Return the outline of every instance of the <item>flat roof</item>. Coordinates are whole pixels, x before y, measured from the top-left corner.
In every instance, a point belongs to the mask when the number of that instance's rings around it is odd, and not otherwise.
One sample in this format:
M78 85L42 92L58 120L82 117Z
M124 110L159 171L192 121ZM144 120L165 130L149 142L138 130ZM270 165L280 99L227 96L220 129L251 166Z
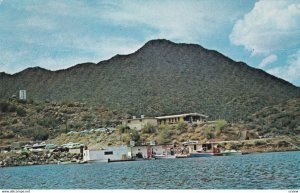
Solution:
M198 116L206 118L208 118L208 116L203 114L195 113L184 113L186 114L170 115L166 116L150 117L143 117L145 118L138 117L126 119L122 119L125 120L133 120L148 119L161 119L176 118L180 117L193 116Z
M133 118L123 119L124 120L135 120L148 119L156 119L156 117L146 117L140 118L142 117L135 117L137 118Z
M175 118L181 117L192 116L198 116L207 118L209 116L197 113L187 113L185 114L172 115L166 116L162 116L156 117L154 118L160 119Z

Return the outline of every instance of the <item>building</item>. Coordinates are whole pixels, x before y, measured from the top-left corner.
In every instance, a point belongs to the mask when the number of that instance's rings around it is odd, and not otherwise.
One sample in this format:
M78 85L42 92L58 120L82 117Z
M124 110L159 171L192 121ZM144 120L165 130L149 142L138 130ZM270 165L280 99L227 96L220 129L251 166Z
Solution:
M106 149L94 150L84 150L83 153L83 160L86 161L102 161L106 162L107 161L126 160L128 159L128 151L129 151L127 146L122 146L118 147L107 147Z
M157 126L163 124L175 124L181 122L194 123L206 121L206 118L207 120L208 116L202 114L196 113L185 113L187 114L171 115L167 116L151 117L144 117L143 115L139 118L138 118L135 116L132 117L132 119L127 119L123 120L122 124L125 125L126 125L132 129L140 130L147 124L154 125L152 126Z
M169 155L172 148L174 148L174 145L168 144L170 145L151 145L135 146L130 148L128 153L129 157L134 158L141 158L148 159L154 155Z
M172 124L182 122L191 123L200 122L207 121L205 120L209 117L207 116L202 114L196 113L187 113L185 114L174 115L164 116L156 117L158 124L158 125L163 124Z
M26 100L27 98L26 94L26 90L20 90L19 93L19 99L22 100Z
M122 124L125 125L126 125L132 129L141 130L145 125L149 124L155 126L157 125L157 119L153 117L144 117L143 115L139 118L138 118L134 116L133 115L132 119L127 119L123 120Z

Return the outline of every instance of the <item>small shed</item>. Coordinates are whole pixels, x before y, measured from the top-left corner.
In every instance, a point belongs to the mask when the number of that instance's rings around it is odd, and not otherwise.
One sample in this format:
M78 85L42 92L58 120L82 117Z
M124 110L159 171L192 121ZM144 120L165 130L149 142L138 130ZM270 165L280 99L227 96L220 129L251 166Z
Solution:
M108 147L103 149L95 150L84 150L83 153L83 157L84 161L109 161L124 160L128 159L128 147L126 146L120 146L118 147Z

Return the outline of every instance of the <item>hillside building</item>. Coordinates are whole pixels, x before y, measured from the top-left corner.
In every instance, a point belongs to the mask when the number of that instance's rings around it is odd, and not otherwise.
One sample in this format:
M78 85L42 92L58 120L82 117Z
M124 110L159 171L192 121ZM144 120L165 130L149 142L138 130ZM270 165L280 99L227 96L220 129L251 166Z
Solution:
M204 122L209 117L207 116L202 114L196 113L185 113L187 114L171 115L167 116L151 117L144 117L143 115L139 118L133 116L132 119L124 119L122 123L123 125L127 125L128 127L132 129L141 130L146 124L150 124L151 125L156 126L164 124L176 124L180 122L193 123Z
M153 117L144 117L143 115L139 118L138 118L134 116L133 115L132 119L127 119L123 120L122 124L127 126L132 129L141 130L145 125L149 124L155 126L157 125L157 119Z

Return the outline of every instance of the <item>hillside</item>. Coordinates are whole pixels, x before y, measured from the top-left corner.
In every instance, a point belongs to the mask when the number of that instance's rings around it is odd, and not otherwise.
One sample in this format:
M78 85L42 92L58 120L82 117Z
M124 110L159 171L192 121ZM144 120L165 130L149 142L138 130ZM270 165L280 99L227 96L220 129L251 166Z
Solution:
M285 81L268 74L261 70L255 69L241 62L236 62L215 51L208 50L198 45L190 44L178 44L165 40L153 40L148 42L141 48L131 55L118 55L108 60L96 64L90 63L80 64L64 70L51 71L36 67L27 69L13 75L0 73L0 98L5 99L17 94L20 89L27 90L28 98L37 101L82 102L93 105L100 105L112 111L136 115L140 112L149 116L154 115L176 114L186 112L197 112L209 115L210 119L223 118L232 121L242 119L263 108L296 97L300 97L300 89Z
M83 103L62 103L48 102L38 103L33 101L25 102L16 100L0 101L0 146L10 144L15 141L36 141L45 140L49 138L55 138L63 133L67 133L70 131L82 131L86 129L96 128L108 126L116 126L121 117L110 111L100 106L96 106L90 107Z
M95 149L112 145L128 144L131 139L135 140L138 145L153 140L161 144L170 143L181 143L188 140L198 140L202 142L211 141L225 141L224 146L230 146L241 149L248 152L253 151L280 151L293 150L300 147L299 129L300 123L299 97L270 107L266 107L250 116L242 123L232 123L225 120L218 120L211 122L196 124L186 124L182 123L169 125L164 125L155 127L148 125L140 131L131 130L119 124L122 117L125 116L107 110L100 106L89 106L83 103L63 103L47 102L39 103L32 101L24 102L16 100L0 101L0 146L6 146L18 142L23 144L32 143L35 141L47 140L47 143L52 143L60 145L69 142L78 142L89 146L89 148ZM112 132L95 131L90 130L101 127L118 127Z
M289 100L273 106L266 107L250 116L246 119L247 127L253 131L257 131L260 135L268 137L281 136L281 135L300 136L300 97L295 99Z

